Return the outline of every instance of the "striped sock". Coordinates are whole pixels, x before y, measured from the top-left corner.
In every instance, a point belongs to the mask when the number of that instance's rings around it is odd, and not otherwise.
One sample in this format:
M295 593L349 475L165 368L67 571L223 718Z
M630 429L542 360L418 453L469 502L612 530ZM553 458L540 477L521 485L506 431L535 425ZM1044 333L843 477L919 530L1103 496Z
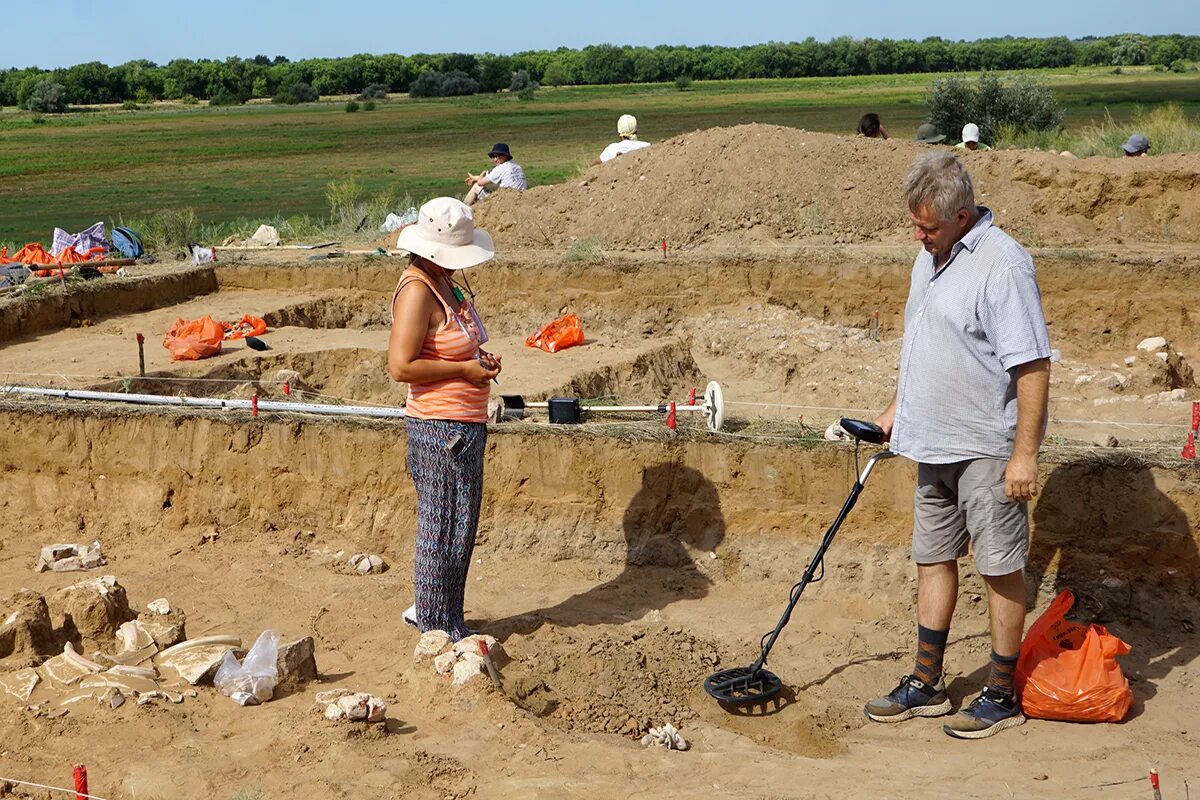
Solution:
M1012 697L1014 693L1013 678L1019 655L1007 656L1000 656L994 650L991 655L991 671L986 686L995 694Z
M927 684L934 685L942 676L944 653L949 631L935 631L918 625L918 643L916 663L913 673L915 677Z

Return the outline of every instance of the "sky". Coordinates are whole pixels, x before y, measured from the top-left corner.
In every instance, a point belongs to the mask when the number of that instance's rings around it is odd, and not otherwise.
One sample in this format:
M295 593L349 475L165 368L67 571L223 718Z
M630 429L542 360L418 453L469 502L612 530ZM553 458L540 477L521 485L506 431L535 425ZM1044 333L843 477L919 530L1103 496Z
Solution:
M512 52L603 43L642 45L670 44L735 46L777 40L828 39L846 34L853 37L973 39L1000 36L1106 35L1127 32L1200 34L1200 8L1195 0L1142 0L1131 15L1128 0L1089 0L1084 14L1079 3L1038 0L972 0L957 8L947 1L921 6L896 0L854 0L848 4L791 0L626 0L584 3L573 0L423 0L109 0L6 0L3 17L6 39L0 65L50 68L95 60L114 65L143 57L161 64L176 58L216 58L284 55L291 59L344 56L360 53Z

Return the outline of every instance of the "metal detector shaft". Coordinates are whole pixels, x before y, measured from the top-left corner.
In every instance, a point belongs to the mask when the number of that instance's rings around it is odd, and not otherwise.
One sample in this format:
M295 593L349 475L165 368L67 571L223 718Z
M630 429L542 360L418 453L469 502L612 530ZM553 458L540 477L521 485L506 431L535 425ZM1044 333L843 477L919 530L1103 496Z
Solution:
M838 530L843 522L855 505L876 463L897 456L888 449L871 456L850 492L838 515L825 534L817 550L808 565L800 581L795 587L787 607L765 644L761 649L760 655L750 670L751 674L763 669L767 656L781 633L790 620L791 615L806 587L811 582Z

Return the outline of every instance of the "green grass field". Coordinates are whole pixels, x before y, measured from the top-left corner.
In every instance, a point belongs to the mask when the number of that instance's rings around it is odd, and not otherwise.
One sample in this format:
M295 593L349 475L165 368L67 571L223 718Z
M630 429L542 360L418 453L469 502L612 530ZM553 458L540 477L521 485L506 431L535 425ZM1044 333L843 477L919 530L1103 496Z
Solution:
M485 154L495 141L509 142L533 185L558 182L574 175L614 138L616 116L627 112L639 116L642 138L654 141L695 129L751 122L771 123L850 134L863 111L878 111L892 136L911 136L924 117L923 100L932 75L696 82L686 93L664 84L544 89L529 103L507 94L416 101L403 97L380 103L374 112L345 113L343 99L289 108L260 104L231 108L165 106L143 111L102 110L35 119L24 111L0 111L0 242L48 241L55 225L75 231L93 222L139 218L161 209L192 207L202 223L328 214L325 188L330 180L356 178L371 192L389 190L418 199L439 194L462 194L464 173L490 166ZM1145 71L1117 76L1107 71L1079 69L1039 72L1064 105L1068 129L1102 119L1106 108L1118 122L1129 118L1137 106L1174 101L1193 117L1200 113L1200 77Z

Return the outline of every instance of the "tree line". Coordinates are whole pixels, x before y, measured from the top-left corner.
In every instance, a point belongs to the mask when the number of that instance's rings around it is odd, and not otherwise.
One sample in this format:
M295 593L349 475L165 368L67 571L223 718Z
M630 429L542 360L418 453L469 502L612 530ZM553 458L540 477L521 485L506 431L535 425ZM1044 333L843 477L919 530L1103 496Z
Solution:
M683 78L694 80L864 75L1094 66L1157 65L1180 67L1200 59L1200 36L1123 34L1106 37L997 38L954 42L935 37L913 40L835 38L829 41L776 42L742 47L686 46L633 47L602 44L576 50L564 48L509 54L360 54L342 58L318 58L292 61L282 56L204 60L176 59L164 65L141 59L113 67L95 61L60 69L14 68L0 72L0 104L27 107L32 94L57 84L66 103L77 105L161 100L221 100L228 102L279 96L302 85L322 95L358 94L373 86L406 93L423 73L461 73L483 93L508 89L514 73L523 70L542 86L662 82Z

